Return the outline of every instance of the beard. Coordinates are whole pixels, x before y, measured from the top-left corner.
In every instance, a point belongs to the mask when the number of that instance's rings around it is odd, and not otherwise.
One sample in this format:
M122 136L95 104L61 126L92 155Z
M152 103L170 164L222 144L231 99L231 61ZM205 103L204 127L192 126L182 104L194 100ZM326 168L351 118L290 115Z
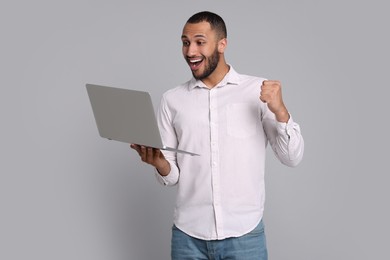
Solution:
M212 74L215 70L217 68L220 56L219 52L218 51L216 47L215 50L211 56L207 58L204 58L204 60L206 64L205 68L202 74L196 76L194 70L192 73L194 78L198 80L202 80L206 78Z

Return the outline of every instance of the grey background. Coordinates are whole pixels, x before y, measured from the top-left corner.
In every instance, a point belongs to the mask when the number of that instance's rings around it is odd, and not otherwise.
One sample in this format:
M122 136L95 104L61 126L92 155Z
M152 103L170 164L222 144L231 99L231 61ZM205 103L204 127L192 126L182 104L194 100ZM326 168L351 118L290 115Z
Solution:
M156 106L163 92L190 78L191 74L181 55L180 37L183 24L189 16L198 11L209 10L219 13L226 21L228 28L227 60L238 72L281 80L286 103L295 120L300 123L306 144L306 153L301 165L293 169L280 165L269 150L266 173L267 197L265 218L270 260L371 259L388 259L389 207L389 173L386 162L389 153L388 120L389 106L387 102L390 47L388 4L384 1L233 1L122 1L118 0L4 1L0 2L0 30L1 34L0 63L0 116L1 120L0 171L0 259L78 259L82 260L169 259L170 241L175 189L161 187L156 181L151 167L141 163L136 155L127 145L99 138L85 88L85 83L96 83L151 91Z

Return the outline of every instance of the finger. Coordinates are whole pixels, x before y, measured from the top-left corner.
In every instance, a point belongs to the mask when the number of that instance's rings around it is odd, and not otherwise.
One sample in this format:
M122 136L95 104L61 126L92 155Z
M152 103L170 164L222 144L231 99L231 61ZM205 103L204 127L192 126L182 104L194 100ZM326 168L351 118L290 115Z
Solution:
M265 80L263 81L261 86L263 87L261 88L270 87L268 86L272 85L272 81L268 80Z
M141 160L145 162L146 162L147 158L147 150L145 146L141 146L140 153L141 151L140 157L141 155Z
M264 103L268 102L267 101L266 94L267 91L266 86L266 83L267 85L266 80L264 80L261 85L260 88L260 94L259 99Z
M130 147L135 150L139 150L140 148L140 146L136 144L130 144Z
M266 99L265 95L261 94L259 98L263 103L267 103L267 97Z
M275 85L280 85L280 81L276 80L264 80L262 83L262 85L273 85L277 84Z
M266 103L271 101L272 99L272 89L268 89L268 88L264 86L263 85L260 93L260 97L259 97L262 102Z
M146 149L147 152L146 157L146 162L148 163L152 163L153 161L154 155L153 157L154 153L154 149L150 147L149 147L147 148Z
M273 83L270 81L263 81L261 87L261 91L263 92L270 91L273 87Z
M135 144L130 144L130 147L136 151L140 156L141 154L141 149L139 145Z
M154 158L156 160L161 158L165 158L163 154L160 149L155 149Z
M153 156L153 160L155 161L159 159L160 150L158 149L154 149Z

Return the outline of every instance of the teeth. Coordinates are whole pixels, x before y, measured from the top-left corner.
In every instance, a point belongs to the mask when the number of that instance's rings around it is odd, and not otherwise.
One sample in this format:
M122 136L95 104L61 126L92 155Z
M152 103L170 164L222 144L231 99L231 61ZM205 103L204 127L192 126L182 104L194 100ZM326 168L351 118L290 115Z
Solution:
M191 63L194 63L199 62L203 59L198 59L194 60L190 60Z

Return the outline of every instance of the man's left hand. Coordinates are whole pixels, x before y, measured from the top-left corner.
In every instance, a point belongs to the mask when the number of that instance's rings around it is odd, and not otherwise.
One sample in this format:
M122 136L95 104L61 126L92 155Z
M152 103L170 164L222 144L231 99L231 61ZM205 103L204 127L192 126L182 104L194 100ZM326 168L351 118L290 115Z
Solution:
M277 121L282 122L287 122L289 119L289 114L287 109L283 102L282 95L281 83L279 81L273 80L265 80L264 82L263 80L261 87L260 100L265 103L267 103L267 105L271 112L275 114Z

